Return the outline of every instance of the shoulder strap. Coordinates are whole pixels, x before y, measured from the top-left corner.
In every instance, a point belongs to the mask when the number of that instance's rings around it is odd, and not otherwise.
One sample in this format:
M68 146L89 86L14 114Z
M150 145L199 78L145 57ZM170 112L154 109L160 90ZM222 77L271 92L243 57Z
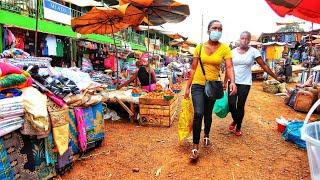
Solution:
M199 56L199 60L202 71L202 72L205 78L205 71L201 60L201 56L202 44L200 45Z

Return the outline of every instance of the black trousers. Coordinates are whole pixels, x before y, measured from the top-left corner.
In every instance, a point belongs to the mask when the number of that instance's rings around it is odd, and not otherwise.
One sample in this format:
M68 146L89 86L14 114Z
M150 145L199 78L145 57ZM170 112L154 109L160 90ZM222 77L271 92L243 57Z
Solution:
M195 144L199 144L201 131L202 119L204 119L205 129L204 128L205 135L209 135L211 127L212 121L212 114L213 106L215 102L215 100L211 99L209 99L206 95L204 91L204 86L202 85L193 84L191 88L191 92L194 110L193 131L193 143Z
M230 96L229 97L229 110L231 113L233 120L233 121L236 125L236 130L241 130L241 126L243 119L245 110L244 112L244 110L247 97L249 93L250 89L251 86L249 85L236 84L237 88L237 94Z

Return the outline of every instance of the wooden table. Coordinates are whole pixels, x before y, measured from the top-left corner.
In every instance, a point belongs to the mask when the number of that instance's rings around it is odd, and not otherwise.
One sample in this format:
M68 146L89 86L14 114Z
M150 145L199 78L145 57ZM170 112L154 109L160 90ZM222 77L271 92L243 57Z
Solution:
M139 106L139 97L133 97L131 94L131 90L115 90L111 91L105 91L101 93L105 102L110 103L119 103L128 113L130 118L130 122L133 123L137 118L138 111L137 113L136 110L136 106ZM125 104L125 103L129 103L129 107Z

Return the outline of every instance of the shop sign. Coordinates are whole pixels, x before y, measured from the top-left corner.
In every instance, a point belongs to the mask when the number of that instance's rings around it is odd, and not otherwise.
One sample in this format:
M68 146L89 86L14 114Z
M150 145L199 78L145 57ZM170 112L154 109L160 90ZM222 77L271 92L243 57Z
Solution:
M45 0L43 1L44 13L44 18L50 20L58 22L69 25L71 25L71 9L65 6L55 2L49 0Z

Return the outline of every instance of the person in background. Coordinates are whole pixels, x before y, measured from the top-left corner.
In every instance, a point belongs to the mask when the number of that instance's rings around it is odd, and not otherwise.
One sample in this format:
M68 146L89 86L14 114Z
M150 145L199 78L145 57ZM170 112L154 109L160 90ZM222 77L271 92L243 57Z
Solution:
M104 60L104 67L107 69L112 69L110 70L114 71L116 70L115 66L116 67L115 65L116 61L115 53L111 51L110 51L107 56Z
M297 63L295 62L300 62L300 54L298 50L295 50L295 51L292 56L294 62Z
M117 89L121 89L123 87L128 85L135 80L137 80L138 79L140 83L142 89L148 92L154 91L156 87L156 76L155 71L151 68L148 67L148 60L144 58L140 58L140 59L137 63L138 70L131 76L129 80L118 86ZM149 76L151 76L151 81L149 84Z
M231 82L230 87L231 95L235 94L237 90L234 80L234 73L233 68L231 51L227 44L223 43L219 41L221 37L222 33L222 25L220 21L216 20L212 20L208 26L207 32L209 35L209 40L202 44L197 45L196 50L195 48L193 59L192 68L190 72L190 77L187 83L184 97L189 99L190 89L191 86L191 92L193 105L194 109L193 128L193 146L190 157L192 161L197 160L199 156L199 143L200 139L201 131L202 120L204 119L205 128L204 131L204 137L203 142L205 147L208 147L210 144L209 135L211 127L212 121L212 111L215 101L215 100L208 97L205 92L205 84L206 80L214 81L215 80L219 80L220 74L219 76L220 67L221 63L226 62L226 69L229 75ZM200 64L200 59L203 64L203 67L206 75L205 77Z
M305 49L302 53L302 55L301 59L302 63L308 59L308 54Z
M287 84L290 80L292 76L292 59L285 54L284 57L284 68L285 82L287 82Z
M262 69L270 75L277 80L278 78L271 70L268 65L266 65L261 56L260 52L256 49L250 46L249 45L251 38L251 34L247 31L243 31L240 36L240 46L232 50L233 62L234 67L235 81L237 89L237 93L229 95L229 110L231 113L233 121L229 126L229 131L234 132L237 137L242 135L241 127L245 112L244 110L247 97L249 93L250 88L252 84L252 76L251 67L255 61L260 65ZM230 78L229 74L229 70L225 75L224 83L225 88L229 80L233 81L232 73Z

